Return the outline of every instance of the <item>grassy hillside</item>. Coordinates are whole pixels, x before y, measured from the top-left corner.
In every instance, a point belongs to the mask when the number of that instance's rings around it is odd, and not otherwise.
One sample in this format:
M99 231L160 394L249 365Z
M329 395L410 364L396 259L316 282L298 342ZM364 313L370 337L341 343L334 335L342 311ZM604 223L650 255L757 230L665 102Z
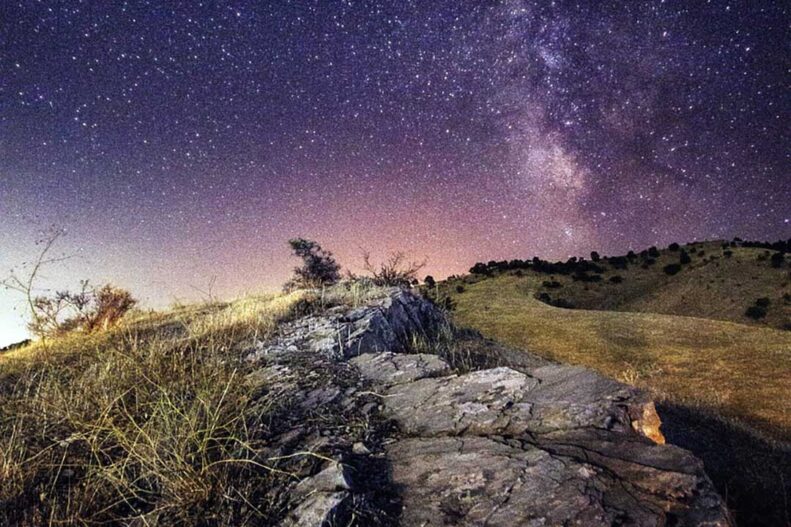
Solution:
M612 377L648 388L660 396L673 401L702 406L781 439L791 440L791 401L788 397L788 387L791 383L791 332L724 321L672 315L555 308L534 298L545 277L532 273L517 276L512 272L481 280L471 284L453 280L440 286L447 289L456 305L454 318L461 325L478 329L486 336L555 360L592 367ZM628 300L632 306L640 300L636 296Z
M603 272L587 272L595 281L587 281L574 274L538 272L531 267L520 272L528 277L538 279L534 289L537 295L547 294L551 302L582 309L653 313L699 317L781 329L791 329L791 272L787 257L782 266L772 266L771 256L776 253L767 249L736 246L723 247L723 242L703 242L679 247L675 250L663 249L651 256L644 252L631 258L612 259L604 257L595 263ZM747 315L747 309L754 305L759 298L768 301L764 316L756 319ZM677 274L668 274L664 269L671 264L680 264ZM680 263L682 253L686 253L690 259L687 263Z
M251 393L256 387L245 378L249 368L242 359L242 348L273 333L280 321L298 310L305 295L296 293L284 296L251 297L240 301L179 308L165 314L151 313L128 317L120 326L93 334L71 334L0 354L0 525L20 525L116 523L131 517L141 518L140 525L189 523L201 516L206 524L230 524L254 519L266 502L257 493L273 475L255 460L259 446L248 423L277 411L278 401L262 398L272 405L253 407ZM257 502L257 507L239 511L245 501Z

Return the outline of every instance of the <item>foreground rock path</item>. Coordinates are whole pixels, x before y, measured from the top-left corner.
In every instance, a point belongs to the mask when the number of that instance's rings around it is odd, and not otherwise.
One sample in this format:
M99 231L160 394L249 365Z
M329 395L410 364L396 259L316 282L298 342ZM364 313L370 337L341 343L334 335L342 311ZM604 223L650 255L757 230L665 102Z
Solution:
M353 366L381 397L380 412L397 425L397 433L384 449L389 482L399 495L401 508L398 520L403 526L542 526L547 525L724 526L731 525L726 509L703 470L701 462L685 450L664 444L653 403L638 391L583 368L554 364L535 358L525 359L523 368L498 367L456 374L447 362L434 354L407 354L414 337L433 339L445 321L430 303L406 291L394 291L373 306L297 320L277 342L262 345L251 353L251 361L292 352L318 353ZM284 524L304 526L328 525L342 517L355 497L354 482L337 462L301 482L294 493L295 505ZM308 405L319 405L338 395L331 386L305 396ZM365 445L355 445L356 452L369 453Z

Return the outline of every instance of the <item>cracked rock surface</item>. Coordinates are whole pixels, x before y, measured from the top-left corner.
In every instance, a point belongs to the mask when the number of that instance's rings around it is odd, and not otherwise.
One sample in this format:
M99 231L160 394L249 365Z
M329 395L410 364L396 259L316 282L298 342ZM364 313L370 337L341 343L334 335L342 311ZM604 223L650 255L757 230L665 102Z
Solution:
M444 317L433 305L408 291L394 290L383 300L371 306L302 318L290 324L276 341L263 344L250 352L250 360L263 361L260 377L291 382L290 357L321 356L326 368L344 372L344 385L330 381L294 398L301 408L339 407L347 414L386 423L377 439L352 444L336 432L320 439L333 446L334 459L300 481L291 489L289 510L283 525L315 526L354 523L356 509L364 508L365 496L381 493L394 511L368 516L382 519L379 524L414 526L548 526L552 525L731 526L727 510L698 461L690 452L664 443L654 405L643 393L584 368L555 364L520 351L505 364L490 364L496 344L468 335L460 345L485 351L486 365L457 372L445 358L431 353L409 353L412 338L437 339Z

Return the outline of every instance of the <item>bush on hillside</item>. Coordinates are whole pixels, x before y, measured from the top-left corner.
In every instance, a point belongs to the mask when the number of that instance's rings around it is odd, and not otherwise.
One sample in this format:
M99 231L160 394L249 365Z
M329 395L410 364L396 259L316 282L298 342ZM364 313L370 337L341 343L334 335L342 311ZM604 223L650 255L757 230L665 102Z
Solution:
M767 308L756 305L752 305L754 306L749 306L745 312L745 316L752 319L757 320L761 319L765 317L767 313Z
M759 307L768 308L770 304L770 299L766 297L761 297L763 298L759 298L755 301L755 305Z
M619 276L620 275L617 275L610 277L609 281L614 284L618 284L623 282L624 281L623 277Z
M627 270L629 261L626 257L621 256L619 257L612 257L608 260L610 264L613 269L623 270Z
M419 271L426 265L426 261L420 262L408 261L403 252L392 252L384 261L377 265L372 263L368 252L363 252L363 267L368 272L373 283L378 286L395 287L408 287L416 282Z
M432 275L427 275L424 280L424 285L430 288L432 288L436 286L436 282Z
M772 254L770 260L772 268L781 268L785 261L785 257L784 253L780 252L776 252Z
M551 301L550 304L555 307L566 309L574 309L574 304L569 301L562 298L558 298Z
M654 246L653 246L648 249L648 255L652 258L657 258L659 257L659 253L658 249Z
M38 296L33 299L32 314L33 318L28 327L33 334L42 337L59 335L75 330L90 332L110 327L119 321L137 302L127 290L108 284L100 288L91 288L88 281L83 280L79 292L59 291L50 296Z
M123 317L137 302L127 290L107 284L94 293L93 300L94 304L92 309L88 314L84 327L88 331L92 331L100 329L106 329L113 325Z
M676 274L681 271L681 265L679 264L670 264L663 267L663 271L667 274L672 276Z
M555 280L551 280L553 281L543 281L542 284L543 287L549 289L554 289L561 288L563 284Z
M294 255L303 261L302 266L294 268L294 277L284 285L284 290L289 291L304 288L312 288L335 284L341 279L340 266L335 260L331 252L324 250L317 242L301 238L295 238L288 241Z
M680 255L680 264L685 265L691 263L691 258L687 252L683 250L681 250Z
M600 256L598 252L594 251L593 250L590 254L590 258L593 262L597 262L600 260Z
M675 243L671 243L668 247L669 250L674 252L679 250L680 247L679 244L674 242Z

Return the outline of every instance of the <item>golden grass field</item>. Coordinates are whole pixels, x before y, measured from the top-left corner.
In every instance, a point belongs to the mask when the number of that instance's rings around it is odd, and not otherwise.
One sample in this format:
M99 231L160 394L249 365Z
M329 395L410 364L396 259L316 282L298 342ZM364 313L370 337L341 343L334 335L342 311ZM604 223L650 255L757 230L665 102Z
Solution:
M659 397L689 405L701 406L781 440L791 440L791 400L788 396L788 388L791 384L791 332L769 328L710 319L659 314L554 308L533 298L545 276L529 273L521 277L508 273L499 276L465 284L463 292L457 293L454 287L462 281L449 281L446 286L456 304L454 318L458 324L480 330L485 336L557 361L591 367L609 376L649 389Z

